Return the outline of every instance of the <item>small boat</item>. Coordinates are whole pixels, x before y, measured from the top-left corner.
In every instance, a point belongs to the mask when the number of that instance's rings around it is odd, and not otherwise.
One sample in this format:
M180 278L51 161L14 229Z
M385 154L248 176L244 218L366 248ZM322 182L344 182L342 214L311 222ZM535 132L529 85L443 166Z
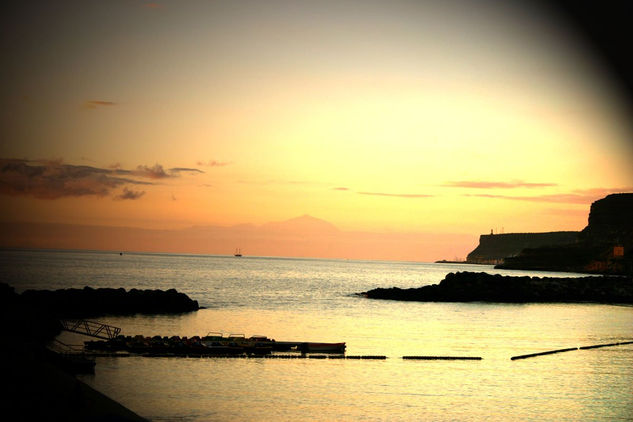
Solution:
M242 256L241 251L239 248L237 248L234 254L235 257L240 257Z

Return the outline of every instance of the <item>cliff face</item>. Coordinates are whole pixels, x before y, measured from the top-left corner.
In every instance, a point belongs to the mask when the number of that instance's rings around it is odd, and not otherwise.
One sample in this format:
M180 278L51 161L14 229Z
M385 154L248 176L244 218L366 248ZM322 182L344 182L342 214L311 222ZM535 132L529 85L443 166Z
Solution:
M587 227L580 232L577 243L570 245L524 249L519 255L506 258L497 268L582 272L610 274L633 274L633 193L611 194L593 203L591 207Z
M521 253L525 248L536 248L545 246L564 245L575 244L578 240L579 232L571 231L564 231L560 232L534 233L518 233L481 235L478 246L467 255L467 263L484 264L500 264L505 258L515 256Z
M588 221L588 225L581 233L581 239L585 242L589 242L593 244L611 245L618 244L630 248L633 244L633 193L624 193L620 194L613 194L595 202L591 206Z

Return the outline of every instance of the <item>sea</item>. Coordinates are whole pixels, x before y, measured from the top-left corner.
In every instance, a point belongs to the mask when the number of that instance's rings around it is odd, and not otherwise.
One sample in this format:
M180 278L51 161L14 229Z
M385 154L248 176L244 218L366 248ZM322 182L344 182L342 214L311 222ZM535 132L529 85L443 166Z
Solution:
M386 360L356 359L277 359L255 358L97 357L95 373L78 376L82 381L139 414L153 421L478 421L485 420L516 421L600 421L633 420L633 344L545 355L522 360L510 360L514 356L560 349L633 340L633 307L615 304L590 304L419 303L368 299L356 294L378 287L416 287L438 283L450 272L469 271L515 275L575 277L581 274L495 270L492 266L440 263L161 254L96 251L2 250L0 254L0 279L17 290L104 287L132 289L178 289L205 307L196 312L172 315L103 316L96 320L121 328L123 335L201 336L210 332L266 336L282 341L347 342L346 356L386 356ZM402 356L442 356L481 357L481 360L408 360ZM64 332L57 339L67 344L81 345L91 338Z

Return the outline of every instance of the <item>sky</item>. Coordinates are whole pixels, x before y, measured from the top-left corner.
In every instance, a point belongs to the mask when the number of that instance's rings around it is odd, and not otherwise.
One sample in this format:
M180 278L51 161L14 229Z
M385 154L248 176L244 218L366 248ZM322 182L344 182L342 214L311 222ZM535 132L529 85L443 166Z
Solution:
M9 224L49 223L179 231L197 227L258 227L307 215L325 221L350 238L355 234L432 239L420 245L404 242L402 247L418 249L405 259L426 260L454 257L437 255L434 245L456 242L449 253L464 258L482 233L580 230L586 225L590 203L611 193L633 191L633 129L625 96L609 68L562 17L535 2L470 1L156 1L107 1L16 2L2 17L3 49L0 150L0 223ZM302 245L301 256L332 256L329 244ZM364 251L360 235L353 244L355 257L393 258L375 249ZM230 252L236 245L232 237L225 246L195 247L198 253ZM266 249L265 242L256 249L259 254L295 254L292 249ZM84 238L80 247L102 247ZM153 247L173 252L168 241ZM47 239L44 246L55 247L54 239ZM179 252L188 252L185 240Z

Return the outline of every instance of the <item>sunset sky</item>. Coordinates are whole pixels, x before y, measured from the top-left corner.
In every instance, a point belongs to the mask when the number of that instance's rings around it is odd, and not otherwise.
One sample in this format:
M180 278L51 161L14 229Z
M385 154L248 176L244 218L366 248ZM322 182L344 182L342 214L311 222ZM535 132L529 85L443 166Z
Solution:
M477 236L493 229L508 232L580 230L586 225L590 203L612 192L633 191L633 127L621 92L608 69L555 13L518 2L470 1L160 1L156 3L125 1L20 2L3 16L2 119L0 154L0 221L136 227L148 229L182 229L194 226L258 225L308 215L327 221L343 232L435 235L439 243L455 235ZM431 242L413 258L434 259ZM465 242L454 253L463 257L477 245ZM317 246L303 255L325 256Z

